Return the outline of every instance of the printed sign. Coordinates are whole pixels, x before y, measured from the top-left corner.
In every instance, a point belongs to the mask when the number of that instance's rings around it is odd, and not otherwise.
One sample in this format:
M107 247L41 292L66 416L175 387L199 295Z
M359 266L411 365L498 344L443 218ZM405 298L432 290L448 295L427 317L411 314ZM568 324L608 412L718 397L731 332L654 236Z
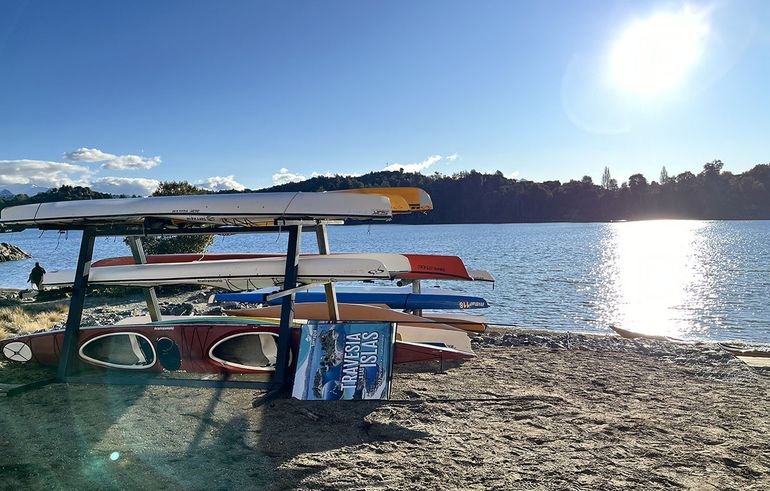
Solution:
M322 400L385 399L389 397L395 335L395 323L347 322L332 323L328 322L312 322L303 325L293 388L293 397L304 400Z

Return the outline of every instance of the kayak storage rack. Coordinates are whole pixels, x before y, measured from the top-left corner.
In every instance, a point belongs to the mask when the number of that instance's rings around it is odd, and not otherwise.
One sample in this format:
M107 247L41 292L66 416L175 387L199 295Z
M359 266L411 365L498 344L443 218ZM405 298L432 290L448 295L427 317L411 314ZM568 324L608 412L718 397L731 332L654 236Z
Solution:
M294 292L314 285L297 285L302 233L315 233L320 254L330 254L327 232L327 224L337 224L341 221L275 220L274 225L253 227L222 225L187 225L183 227L168 223L154 221L140 224L97 224L39 225L35 227L41 230L78 231L82 234L61 352L55 378L40 380L7 388L4 392L9 396L36 389L52 383L138 385L149 385L221 388L241 388L268 391L254 403L263 403L280 395L288 388L291 374L287 373L289 364L291 332L294 314ZM275 372L270 381L250 380L228 380L228 375L223 373L223 379L176 378L153 375L106 372L98 374L82 374L75 370L81 324L96 237L127 237L136 264L146 263L141 237L153 236L254 234L259 233L280 233L287 232L286 261L282 290L277 292L281 299L281 311ZM152 322L161 319L154 287L144 288L147 306ZM327 303L331 319L339 319L339 313L334 285L326 282Z

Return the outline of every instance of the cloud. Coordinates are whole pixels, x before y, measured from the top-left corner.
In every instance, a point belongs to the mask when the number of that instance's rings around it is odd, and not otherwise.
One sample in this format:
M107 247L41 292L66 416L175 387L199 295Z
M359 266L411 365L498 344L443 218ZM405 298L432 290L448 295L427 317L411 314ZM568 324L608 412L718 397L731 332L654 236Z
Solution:
M115 155L109 154L97 149L91 149L83 147L73 151L64 153L64 159L73 162L101 162L115 158Z
M281 168L278 173L277 173L272 176L272 180L274 185L280 185L289 183L294 182L298 182L306 180L306 176L291 173L287 168Z
M101 167L105 169L121 170L148 169L152 168L160 164L162 159L158 156L147 158L137 155L124 155L120 156L104 152L98 149L82 147L78 149L64 154L64 159L70 162L102 163Z
M450 161L455 161L460 158L456 153L448 156L444 156L436 154L430 156L421 162L404 164L398 163L391 164L382 169L384 171L400 171L402 168L404 172L413 173L423 172L425 170L443 160Z
M157 188L159 181L153 179L139 178L107 177L95 177L94 173L89 167L70 163L25 159L18 160L0 160L0 186L29 185L39 186L41 188L56 188L64 185L89 187L97 191L117 194L140 195L149 195Z
M0 160L0 185L7 184L31 184L48 188L66 185L84 185L86 176L90 174L89 167L73 164L38 160L22 159L20 160Z
M505 177L509 179L515 179L519 177L520 173L519 171L513 171L508 174L504 174Z
M158 180L143 178L109 177L101 177L92 180L89 185L93 190L101 192L119 195L135 195L146 196L152 194L157 188L160 183Z
M233 175L227 176L213 176L201 181L198 181L196 184L205 189L214 191L227 190L243 191L246 187L242 184L236 181Z

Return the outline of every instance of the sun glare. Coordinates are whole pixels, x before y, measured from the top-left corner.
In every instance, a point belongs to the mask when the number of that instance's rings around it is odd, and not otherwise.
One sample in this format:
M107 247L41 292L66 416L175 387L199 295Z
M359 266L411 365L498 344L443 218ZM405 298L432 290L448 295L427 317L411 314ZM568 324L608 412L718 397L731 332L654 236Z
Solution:
M708 289L708 279L705 275L698 255L708 248L703 234L704 222L654 220L612 224L610 239L607 243L607 254L603 268L611 275L606 281L609 286L607 303L609 311L606 321L640 333L678 337L689 337L697 335L693 313L702 308L703 298L697 293Z
M705 14L688 7L678 12L658 13L646 19L637 21L628 26L613 46L610 56L610 69L613 82L625 90L644 95L656 95L669 91L677 86L697 62L702 53L704 42L709 29Z

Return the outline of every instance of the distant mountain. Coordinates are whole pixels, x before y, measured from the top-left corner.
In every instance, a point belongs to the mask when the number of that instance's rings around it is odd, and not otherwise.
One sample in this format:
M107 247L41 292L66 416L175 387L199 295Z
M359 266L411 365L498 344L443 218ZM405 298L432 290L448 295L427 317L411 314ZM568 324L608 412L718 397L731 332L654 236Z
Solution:
M33 196L39 193L45 192L49 190L48 188L31 184L10 184L8 185L2 185L2 189L0 189L0 197L11 197L20 194L25 194L29 196Z
M0 189L0 199L8 199L12 198L16 195L10 191L6 189L2 189L1 191Z

